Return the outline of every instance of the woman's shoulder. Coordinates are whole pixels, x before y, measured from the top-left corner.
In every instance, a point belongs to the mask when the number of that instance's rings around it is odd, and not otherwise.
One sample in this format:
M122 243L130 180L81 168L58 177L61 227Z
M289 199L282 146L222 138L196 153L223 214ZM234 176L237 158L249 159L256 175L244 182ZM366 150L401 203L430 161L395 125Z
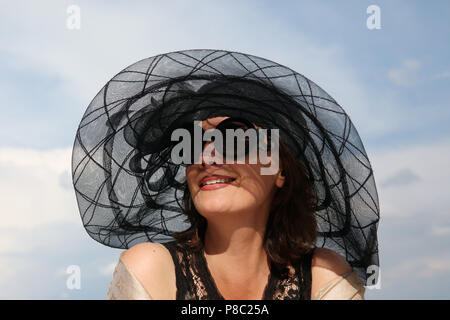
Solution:
M175 269L171 255L167 248L161 244L148 242L138 244L124 251L120 256L120 260L139 281L153 299L174 299L176 291Z
M352 272L352 268L344 258L339 254L332 250L325 248L315 248L311 264L311 274L312 278L311 291L311 296L315 296L315 293L332 281L341 276L346 275Z
M348 272L352 270L351 266L348 263L341 255L330 249L326 248L315 248L312 259L312 267L322 271L326 270L331 271L334 273L341 274Z
M170 254L166 247L159 243L143 242L145 243L140 243L135 245L128 249L122 252L120 258L125 262L129 262L134 265L139 265L143 263L147 264L148 262L151 263L155 258L164 258L165 256L170 257Z

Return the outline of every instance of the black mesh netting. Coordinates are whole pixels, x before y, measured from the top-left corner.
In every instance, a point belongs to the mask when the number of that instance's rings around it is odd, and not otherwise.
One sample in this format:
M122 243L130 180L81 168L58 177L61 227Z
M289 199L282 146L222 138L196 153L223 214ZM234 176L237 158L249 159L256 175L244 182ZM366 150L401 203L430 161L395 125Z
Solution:
M338 103L316 84L291 69L265 59L240 53L215 50L188 50L160 55L142 60L123 70L107 83L88 106L77 131L73 149L72 162L73 181L79 208L84 226L91 237L105 245L118 248L128 248L140 242L165 242L173 240L172 232L188 229L181 207L185 177L185 166L171 163L171 132L183 123L218 116L243 117L262 127L279 129L280 138L306 167L318 198L316 212L319 230L318 247L327 247L341 254L358 272L363 279L367 279L367 266L378 265L377 227L379 219L379 208L376 187L370 163L355 127Z

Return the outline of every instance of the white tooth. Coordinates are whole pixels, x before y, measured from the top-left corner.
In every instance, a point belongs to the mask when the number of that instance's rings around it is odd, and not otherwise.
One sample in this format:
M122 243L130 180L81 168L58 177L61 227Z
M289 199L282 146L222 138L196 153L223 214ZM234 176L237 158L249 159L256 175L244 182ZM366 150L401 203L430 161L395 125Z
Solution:
M212 180L206 181L206 182L202 184L204 185L208 185L218 183L225 183L230 182L233 180L231 179L215 179L217 180Z

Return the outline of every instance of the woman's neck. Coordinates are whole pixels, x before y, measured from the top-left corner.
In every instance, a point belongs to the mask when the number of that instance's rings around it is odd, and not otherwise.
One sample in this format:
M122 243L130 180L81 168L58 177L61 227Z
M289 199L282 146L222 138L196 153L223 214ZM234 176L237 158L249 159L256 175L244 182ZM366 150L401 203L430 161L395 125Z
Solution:
M248 281L251 279L265 278L270 271L266 253L263 247L263 241L265 229L265 221L267 220L260 216L259 223L246 223L245 219L230 219L227 221L214 222L208 221L208 225L206 230L204 251L206 260L211 271L224 282L238 281Z

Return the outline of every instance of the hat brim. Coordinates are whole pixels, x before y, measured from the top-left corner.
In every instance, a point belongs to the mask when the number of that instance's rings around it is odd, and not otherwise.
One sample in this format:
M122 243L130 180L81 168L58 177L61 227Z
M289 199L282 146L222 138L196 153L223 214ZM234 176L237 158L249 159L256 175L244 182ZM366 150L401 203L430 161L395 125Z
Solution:
M235 52L202 49L173 52L144 59L122 70L105 85L91 102L81 120L73 147L72 166L73 181L82 221L89 235L98 242L116 248L127 248L144 241L164 242L173 240L171 233L188 229L181 205L185 174L185 167L170 162L170 132L182 123L218 116L243 117L262 127L279 129L281 140L306 167L318 200L316 211L319 233L318 246L327 247L341 253L359 273L362 278L366 279L366 267L378 264L377 226L379 219L379 209L377 193L371 165L357 131L341 106L322 89L313 82L295 71L274 62L254 56Z

